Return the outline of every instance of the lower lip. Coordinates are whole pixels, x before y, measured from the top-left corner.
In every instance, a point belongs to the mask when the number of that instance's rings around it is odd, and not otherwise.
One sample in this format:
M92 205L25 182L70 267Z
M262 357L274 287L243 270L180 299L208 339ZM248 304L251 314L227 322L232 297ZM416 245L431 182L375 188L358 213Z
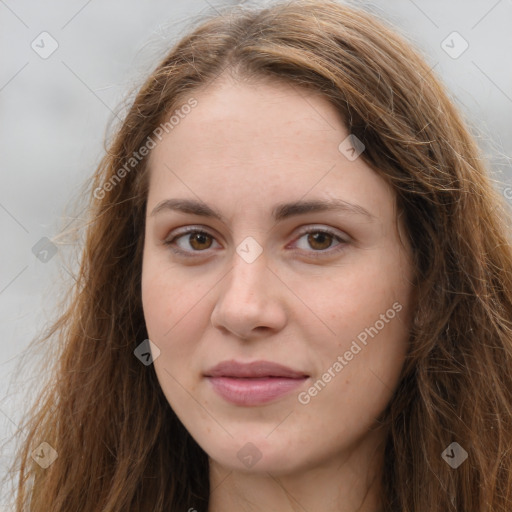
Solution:
M270 402L282 396L287 394L298 387L306 381L308 377L300 378L273 378L269 377L259 378L251 378L208 377L215 391L226 400L236 405L245 406L254 406Z

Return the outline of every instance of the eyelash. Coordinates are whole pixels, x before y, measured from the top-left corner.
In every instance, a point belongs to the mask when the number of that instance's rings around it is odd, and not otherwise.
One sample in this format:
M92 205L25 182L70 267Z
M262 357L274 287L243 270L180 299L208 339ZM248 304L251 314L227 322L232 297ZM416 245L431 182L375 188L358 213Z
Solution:
M300 232L296 241L300 240L303 236L316 233L320 233L329 235L333 237L333 239L339 242L335 249L330 248L323 250L316 250L306 251L311 256L316 258L324 256L327 254L332 255L344 250L348 242L332 231L326 228L318 229L310 229ZM201 253L205 252L209 249L202 251L185 251L176 247L175 242L181 238L193 234L202 234L214 239L216 238L206 231L195 227L191 227L177 234L172 239L164 241L164 245L169 246L173 252L188 257L197 257ZM191 253L197 253L195 255Z

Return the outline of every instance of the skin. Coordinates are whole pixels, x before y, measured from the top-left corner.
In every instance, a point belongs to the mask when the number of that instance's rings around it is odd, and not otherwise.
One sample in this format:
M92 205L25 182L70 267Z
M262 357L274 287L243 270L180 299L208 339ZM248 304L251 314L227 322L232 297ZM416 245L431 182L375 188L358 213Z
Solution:
M193 92L199 105L152 150L142 277L142 299L149 337L160 351L153 364L162 390L181 421L210 458L211 498L209 512L307 510L377 512L379 508L379 482L385 432L376 428L376 420L388 403L396 386L407 349L413 296L411 254L396 215L394 190L360 158L350 161L337 147L349 134L335 109L322 96L287 84L268 82L253 84L224 77L206 88ZM244 362L267 360L287 365L311 376L302 386L269 404L247 407L230 404L215 392L202 374L214 365L229 358ZM278 203L311 200L341 199L364 207L374 218L343 211L310 211L275 222L271 212ZM224 220L164 208L153 214L155 207L168 198L200 200L221 214ZM359 334L377 322L397 302L402 309L348 361L343 357ZM235 250L248 237L254 238L263 251L251 264ZM297 396L306 393L331 367L331 380L306 405ZM260 459L249 468L236 455L249 442ZM210 235L198 240L189 234L176 239L186 225L204 230ZM335 236L312 239L305 231L319 232L330 229ZM332 370L339 355L347 363L340 372ZM181 248L189 257L172 251Z

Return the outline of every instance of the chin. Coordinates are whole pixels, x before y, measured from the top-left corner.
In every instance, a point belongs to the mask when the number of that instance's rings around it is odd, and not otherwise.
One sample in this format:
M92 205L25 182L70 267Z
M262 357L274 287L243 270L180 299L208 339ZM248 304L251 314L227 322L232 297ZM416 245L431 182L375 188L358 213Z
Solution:
M300 449L297 441L297 446L293 446L293 442L289 439L285 442L277 437L272 440L272 435L268 436L268 428L264 433L248 435L246 430L244 435L235 436L225 443L216 443L209 439L202 439L201 446L213 461L227 470L245 473L258 474L265 474L270 473L276 476L280 474L288 474L307 467L308 463Z

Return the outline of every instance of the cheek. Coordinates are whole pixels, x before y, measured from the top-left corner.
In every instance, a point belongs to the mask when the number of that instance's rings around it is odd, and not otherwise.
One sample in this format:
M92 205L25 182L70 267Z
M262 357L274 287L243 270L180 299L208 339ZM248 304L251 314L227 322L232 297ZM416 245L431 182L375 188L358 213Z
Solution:
M371 254L366 252L365 258L332 276L324 283L326 293L319 295L315 307L325 314L324 319L332 333L326 338L311 336L311 351L317 362L316 369L329 380L330 376L324 374L330 369L336 376L329 385L331 391L325 394L326 405L330 400L346 400L345 406L377 414L390 398L390 392L396 385L408 347L410 324L410 302L412 290L405 264L400 265L400 254L390 251L389 256L383 255L380 250ZM332 369L337 360L339 365ZM342 356L342 363L337 359ZM311 292L308 297L314 296Z
M336 272L319 279L307 283L307 287L302 291L303 296L307 297L312 309L319 312L319 316L323 319L330 332L329 337L333 340L336 349L342 348L346 342L374 324L389 310L390 323L386 325L386 331L397 328L396 322L395 310L391 308L397 301L401 307L400 317L407 318L410 286L401 274L400 266L390 258L383 259L379 251L375 251L346 264L345 268L338 268Z
M187 420L200 424L206 424L206 418L200 418L201 411L194 408L196 401L192 398L196 392L198 383L197 376L200 372L198 352L200 345L193 340L201 340L200 332L203 328L198 319L205 314L203 301L199 301L201 290L189 284L178 270L170 268L168 262L157 261L156 257L148 255L143 264L142 283L142 298L145 322L149 338L159 349L159 355L154 361L154 369L162 391L170 405L183 423L188 425Z
M343 337L335 347L331 346L321 354L320 372L315 376L315 380L306 391L312 399L305 409L315 418L328 418L334 426L332 433L343 443L345 436L353 436L367 428L382 414L391 399L399 379L408 345L408 328L400 312L382 325L377 323L381 309L375 308L377 315L370 324L352 317L354 323L359 323L358 328L352 331L353 335L343 333ZM315 347L312 353L319 354ZM309 398L303 395L301 399L305 400Z
M173 311L172 305L175 301L174 297L170 294L172 290L161 276L156 270L155 266L151 264L151 258L147 258L143 266L142 281L141 286L143 310L147 328L150 338L160 339L164 334L172 325L172 320L171 316Z
M166 266L157 256L149 251L144 254L141 288L144 317L149 338L157 345L164 355L175 338L174 334L179 320L185 316L183 296L187 294L182 287L177 286L176 277L171 275Z
M198 344L193 341L201 339L201 331L206 328L209 317L206 313L207 302L204 288L207 284L191 284L191 279L181 270L170 267L168 262L162 260L156 255L148 254L144 261L141 287L144 316L149 339L160 349L160 356L155 361L155 368L164 367L174 371L179 368L180 373L194 360L194 354Z
M177 318L185 314L184 304L189 302L188 298L191 294L190 287L183 281L183 277L179 270L170 265L165 252L146 247L144 253L141 284L142 302L148 329L152 329L160 337L173 326Z

